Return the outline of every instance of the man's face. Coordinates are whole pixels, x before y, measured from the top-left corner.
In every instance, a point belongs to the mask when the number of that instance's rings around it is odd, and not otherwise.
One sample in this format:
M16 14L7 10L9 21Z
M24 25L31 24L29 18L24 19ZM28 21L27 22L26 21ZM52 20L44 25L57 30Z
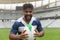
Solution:
M30 21L32 17L33 10L29 9L27 9L22 12L24 12L24 16L27 21Z

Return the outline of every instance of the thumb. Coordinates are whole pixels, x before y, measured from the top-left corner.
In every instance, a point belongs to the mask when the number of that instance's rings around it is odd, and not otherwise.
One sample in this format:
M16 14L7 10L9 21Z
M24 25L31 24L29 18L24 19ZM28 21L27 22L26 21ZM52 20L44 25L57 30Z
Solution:
M35 30L33 31L37 32L39 31Z
M21 32L24 33L27 31L25 30L23 31Z

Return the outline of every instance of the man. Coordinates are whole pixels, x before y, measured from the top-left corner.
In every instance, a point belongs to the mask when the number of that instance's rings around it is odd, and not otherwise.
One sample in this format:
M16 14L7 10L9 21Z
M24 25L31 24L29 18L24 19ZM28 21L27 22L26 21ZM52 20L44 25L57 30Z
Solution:
M22 40L28 38L28 34L25 34L26 30L25 30L21 32L18 31L19 27L21 27L25 26L25 24L29 24L33 25L32 26L36 25L37 27L34 34L35 37L42 37L44 34L43 30L41 26L40 20L32 16L33 14L34 8L32 4L24 4L23 6L23 10L24 16L15 21L15 22L12 27L11 31L9 35L9 39L12 40ZM24 21L25 23L24 25ZM18 32L18 36L17 34ZM30 26L30 28L31 28L31 27ZM36 30L37 30L37 31L36 32Z

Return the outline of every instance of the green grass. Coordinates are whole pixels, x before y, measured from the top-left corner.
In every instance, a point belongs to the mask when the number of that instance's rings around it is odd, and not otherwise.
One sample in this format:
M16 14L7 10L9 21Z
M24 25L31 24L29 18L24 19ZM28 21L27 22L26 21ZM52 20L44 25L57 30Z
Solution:
M9 35L8 37L10 30L11 29L2 29L4 28L0 29L0 40L9 40Z
M45 34L44 37L37 38L37 40L60 40L60 29L58 28L54 28L56 29L51 28L49 29L45 28L44 30ZM9 36L10 29L0 29L0 40L9 40L8 34Z

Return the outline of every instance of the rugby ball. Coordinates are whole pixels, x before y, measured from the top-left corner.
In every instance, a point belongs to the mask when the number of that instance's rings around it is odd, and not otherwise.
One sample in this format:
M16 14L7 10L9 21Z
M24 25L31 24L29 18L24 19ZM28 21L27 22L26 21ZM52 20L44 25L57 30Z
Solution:
M28 38L26 39L30 40L34 40L35 39L34 35L36 28L36 26L32 26L31 32L27 26L24 27L19 27L19 31L21 32L25 30L26 30L25 34L28 34Z
M28 34L29 38L28 36L28 40L34 40L35 39L34 35L36 27L37 26L32 26L32 30L30 31L28 27L26 27L23 29L27 31L24 33Z

